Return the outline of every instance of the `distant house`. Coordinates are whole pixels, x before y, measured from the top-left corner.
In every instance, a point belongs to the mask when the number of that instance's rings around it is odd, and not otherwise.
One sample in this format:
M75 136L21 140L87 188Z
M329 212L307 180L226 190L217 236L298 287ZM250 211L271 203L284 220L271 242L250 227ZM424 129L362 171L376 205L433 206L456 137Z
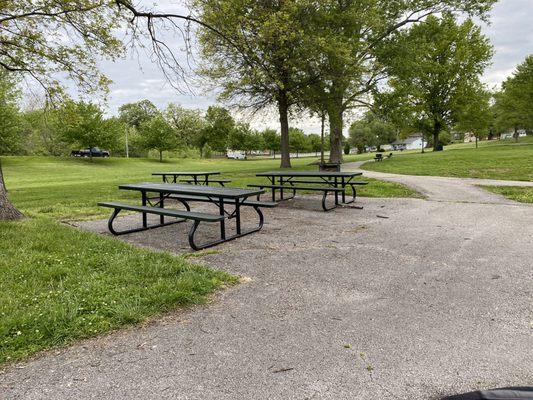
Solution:
M412 150L422 149L424 145L423 137L419 134L415 134L410 136L405 139L396 141L391 144L395 151Z
M500 136L501 139L513 139L514 137L514 129L510 130L509 130L504 133L503 132ZM527 136L527 133L525 129L517 129L518 137L523 137Z
M464 143L476 142L476 137L474 133L468 132L464 134Z

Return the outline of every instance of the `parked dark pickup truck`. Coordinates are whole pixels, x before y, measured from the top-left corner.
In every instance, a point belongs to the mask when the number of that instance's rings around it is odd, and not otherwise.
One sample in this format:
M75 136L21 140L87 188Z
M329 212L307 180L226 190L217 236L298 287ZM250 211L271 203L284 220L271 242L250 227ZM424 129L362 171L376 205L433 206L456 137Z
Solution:
M79 150L75 150L71 152L71 156L74 157L85 157L87 158L92 156L93 157L102 157L106 158L110 156L110 155L109 151L101 150L97 147L92 147L94 148Z

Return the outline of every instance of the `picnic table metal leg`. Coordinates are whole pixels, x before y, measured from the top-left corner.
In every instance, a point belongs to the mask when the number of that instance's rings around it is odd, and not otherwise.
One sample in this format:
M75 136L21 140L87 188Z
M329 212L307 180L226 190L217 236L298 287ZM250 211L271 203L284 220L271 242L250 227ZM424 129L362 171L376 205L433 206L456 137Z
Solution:
M241 222L240 207L240 203L239 199L236 199L235 211L236 225L236 229L237 235L240 235L241 233Z
M284 200L284 192L282 187L280 190L280 199L283 200ZM283 177L281 177L280 176L279 181L280 186L283 186L284 180L283 182Z
M220 222L220 229L221 239L224 240L225 240L226 236L225 231L225 219L222 219ZM224 203L224 201L222 197L219 202L219 212L221 216L225 216Z
M339 196L337 191L335 191L335 205L339 205ZM334 179L334 184L335 188L338 188L338 180L336 176Z
M341 180L342 190L343 188L342 195L342 203L346 203L346 186L344 177L342 177Z
M146 212L142 212L142 222L143 228L146 228L147 226L147 214ZM147 204L147 195L145 191L143 191L141 192L142 198L142 206L146 206Z
M165 200L163 193L160 193L159 196L159 206L160 208L164 208L164 198ZM163 224L165 223L165 217L166 216L162 215L160 217L160 223Z

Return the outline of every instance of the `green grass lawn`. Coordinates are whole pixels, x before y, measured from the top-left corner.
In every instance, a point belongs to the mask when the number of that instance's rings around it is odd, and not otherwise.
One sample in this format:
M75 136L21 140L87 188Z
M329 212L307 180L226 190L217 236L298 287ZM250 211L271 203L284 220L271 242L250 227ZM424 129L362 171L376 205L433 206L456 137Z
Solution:
M254 173L276 169L280 160L260 160L248 161L174 159L161 163L148 159L96 159L92 162L86 159L38 157L3 157L2 162L10 198L30 219L17 222L0 222L0 363L18 360L41 350L70 343L76 340L110 331L126 324L138 323L153 315L184 305L204 302L209 294L222 285L234 283L236 278L224 273L193 265L183 257L177 257L170 254L139 249L112 238L78 230L62 224L57 221L108 216L109 210L96 207L97 201L139 198L137 193L117 190L120 183L159 180L150 173L161 171L222 171L224 176L233 180L232 185L241 186L261 180ZM402 185L374 181L359 191L361 195L379 197L415 197L416 193ZM295 169L313 169L317 167L308 165L313 159L293 159ZM349 156L348 161L370 158L370 155Z
M368 163L363 166L364 169L376 171L412 175L427 175L512 180L533 181L533 137L525 137L516 143L512 140L502 141L480 142L477 150L474 143L450 145L444 152L435 153L430 151L424 154L396 154L392 159L377 163Z
M2 162L4 167L6 184L9 190L9 195L14 204L29 216L47 215L57 219L68 220L90 217L103 217L109 214L109 210L97 207L96 202L103 201L125 199L139 199L139 193L118 190L118 184L146 181L156 181L161 178L151 176L152 172L167 171L222 171L221 177L232 179L231 186L245 186L250 183L267 182L262 178L255 177L255 173L278 169L280 160L264 160L242 161L219 159L204 160L198 159L172 159L162 163L148 159L129 159L117 158L88 160L72 158L28 157L3 157ZM376 197L416 197L417 193L402 185L372 180L370 185L361 188L358 192L361 196ZM315 159L293 159L294 169L315 169L318 167L307 165ZM371 158L371 154L356 156L349 156L348 161Z
M236 282L234 278L225 273L190 264L185 259L166 254L139 249L114 239L64 226L47 218L38 218L19 222L0 222L0 326L0 363L19 359L43 349L69 343L76 339L87 337L112 330L126 324L137 323L157 313L173 309L179 305L197 304L205 301L207 295L222 285Z
M488 190L494 193L502 195L509 199L524 203L533 203L533 187L497 186L481 186L483 189Z

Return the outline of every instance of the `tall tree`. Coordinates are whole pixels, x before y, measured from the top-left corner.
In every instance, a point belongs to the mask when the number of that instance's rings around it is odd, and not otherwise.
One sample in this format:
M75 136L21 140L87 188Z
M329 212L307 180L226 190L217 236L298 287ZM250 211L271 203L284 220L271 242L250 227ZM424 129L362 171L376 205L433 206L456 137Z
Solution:
M473 92L471 98L464 98L464 104L459 107L459 111L458 122L454 130L464 133L469 133L474 135L476 148L478 147L478 141L484 137L489 136L489 131L491 124L493 121L492 112L490 104L491 95L487 90L480 89L480 90Z
M297 78L295 65L304 59L300 53L303 28L299 23L303 2L295 0L268 2L259 2L252 0L196 0L194 4L203 22L217 30L207 28L200 30L200 41L203 56L207 63L199 70L224 88L219 98L230 103L255 110L273 106L278 110L281 136L281 167L290 167L289 140L289 111L296 101L295 93L301 83Z
M357 148L360 153L364 152L367 147L378 147L390 143L396 139L397 131L395 127L390 123L381 119L376 115L368 111L363 118L353 123L349 129L349 144Z
M138 129L140 125L146 122L155 117L159 114L159 111L155 105L150 101L145 99L137 102L124 104L119 107L119 118L125 123L132 127Z
M163 152L177 149L181 144L177 136L176 130L169 124L161 114L160 114L142 123L139 128L140 144L144 149L151 150L157 150L159 154L159 161L163 162Z
M265 142L265 148L271 152L275 159L276 152L280 150L281 148L281 143L280 136L276 130L272 129L265 129L262 133L264 144Z
M100 0L3 0L0 4L0 70L12 72L22 78L36 80L51 99L61 97L63 91L57 76L65 73L85 94L99 91L106 92L109 81L97 68L97 60L101 58L115 59L122 54L124 49L120 40L114 35L121 31L114 28L120 26L128 27L128 35L134 42L143 34L149 38L155 58L169 80L179 81L183 76L183 68L165 43L157 36L158 26L171 22L172 26L179 28L175 21L181 20L187 23L203 23L187 14L160 13L139 9L129 0L104 1ZM4 199L0 205L0 219L13 218L21 214L14 215L3 186L0 187L0 196Z
M389 94L400 106L410 110L409 116L412 120L412 124L423 132L433 137L434 150L439 150L439 135L444 131L451 128L467 115L464 111L468 104L479 99L484 89L480 82L480 76L487 66L492 55L492 48L488 39L482 35L481 30L469 19L459 24L451 13L447 13L440 18L429 16L426 21L398 34L389 44L381 55L389 65L388 72L391 76L388 83L393 90Z
M91 103L67 101L60 111L62 118L57 120L57 129L65 142L83 148L89 148L98 147L116 149L118 145L121 128L117 121L112 119L105 119L102 110L96 105Z
M166 119L173 127L175 129L179 139L186 147L194 147L198 137L202 132L205 126L205 121L200 110L188 109L184 108L176 104L170 103L163 113Z
M411 24L415 24L424 20L427 16L452 11L485 17L495 0L398 0L394 1L372 0L344 0L318 0L309 2L306 15L305 43L307 59L306 69L320 96L324 100L330 127L330 162L341 162L342 156L344 114L346 110L356 107L370 107L372 101L371 94L377 87L378 83L386 77L383 60L378 59L377 51L384 41Z
M529 131L533 131L533 55L529 55L523 63L519 65L513 75L506 80L502 85L502 90L495 95L496 102L495 107L497 111L497 115L496 124L500 130L512 128L514 131L515 140L518 140L518 129L521 128Z
M228 110L225 108L217 106L210 106L207 111L205 117L205 124L200 135L196 139L196 147L198 147L201 153L205 145L209 145L209 147L215 151L222 152L226 151L229 134L235 129L235 121Z

